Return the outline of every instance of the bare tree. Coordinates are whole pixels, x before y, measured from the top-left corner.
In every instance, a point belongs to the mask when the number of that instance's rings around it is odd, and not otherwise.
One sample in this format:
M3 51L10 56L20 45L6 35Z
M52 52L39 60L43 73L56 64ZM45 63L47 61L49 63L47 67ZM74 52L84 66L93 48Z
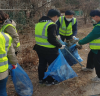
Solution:
M73 10L74 11L76 9L81 10L83 13L84 21L85 25L89 19L90 16L89 15L90 11L94 9L97 9L99 6L100 0L57 0L57 2L55 4L59 9L60 7L61 12L65 12L65 10ZM56 5L56 4L57 4L58 5Z
M59 9L61 13L63 13L67 10L68 10L72 9L73 5L72 7L70 3L66 3L66 0L56 0L56 1L52 3L57 9Z
M86 24L89 17L89 15L91 10L96 9L99 7L99 1L97 0L79 0L80 9L83 11L84 21L85 25Z

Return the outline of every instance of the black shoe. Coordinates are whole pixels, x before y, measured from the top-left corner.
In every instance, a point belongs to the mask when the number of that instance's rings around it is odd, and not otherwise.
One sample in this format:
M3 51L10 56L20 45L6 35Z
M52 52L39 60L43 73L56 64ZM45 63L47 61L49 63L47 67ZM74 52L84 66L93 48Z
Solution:
M52 85L57 85L59 82L56 80L55 79L52 83Z
M45 85L46 83L46 86L57 85L59 82L55 80L52 82L51 82L46 81Z
M45 84L46 81L44 80L39 80L39 84Z
M52 84L52 82L49 82L47 81L45 82L46 86L51 86Z

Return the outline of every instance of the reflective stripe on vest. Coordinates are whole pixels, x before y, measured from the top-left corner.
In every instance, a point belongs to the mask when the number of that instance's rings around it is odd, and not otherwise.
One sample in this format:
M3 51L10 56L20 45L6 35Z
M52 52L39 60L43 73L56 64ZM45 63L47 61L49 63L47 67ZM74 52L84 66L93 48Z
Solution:
M0 66L2 66L8 64L8 59L7 61L1 62L0 61Z
M49 43L45 43L37 42L36 40L36 44L43 45L52 45Z
M9 38L4 34L6 33L1 32L1 33L4 37L6 41L5 48L6 53L8 50L7 48L9 47L7 47L9 43ZM0 54L0 58L2 58L6 56L7 56L7 52L6 54Z
M73 32L67 33L66 33L59 31L61 33L65 35L70 34Z
M7 53L9 49L10 45L11 47L12 38L9 36L10 35L3 32L0 32L0 38L2 43L4 43L1 48L3 48L5 45L5 49L3 49L1 50L0 57L0 73L3 72L5 72L8 68L8 62ZM3 51L4 54L2 54ZM1 45L0 44L0 46L1 46ZM5 53L4 51L5 50Z
M4 32L4 31L8 26L12 26L16 31L17 32L16 28L11 24L7 24L3 26L0 31L3 32Z
M7 24L3 26L0 31L3 32L4 32L4 31L8 26L12 26L16 31L17 33L16 27L15 27L11 24ZM20 42L18 42L16 47L19 47L20 46Z
M35 39L36 39L36 44L40 45L40 46L43 46L43 47L48 47L48 48L55 48L55 46L49 43L47 39L47 36L46 35L47 35L47 28L50 24L56 24L50 21L49 21L47 23L46 22L41 23L42 27L43 25L45 26L43 27L43 30L40 30L41 33L42 33L41 35L36 34L36 30L35 30ZM44 25L44 23L46 23L46 24ZM36 26L39 25L37 24ZM39 24L40 24L40 23ZM42 24L43 24L43 25ZM39 26L38 26L39 27ZM40 26L41 27L41 26ZM45 35L46 34L46 35Z
M90 45L100 46L100 43L90 43Z
M94 40L89 43L90 47L90 49L93 49L100 50L100 37ZM95 25L98 26L100 27L100 24ZM95 29L95 26L94 27Z
M64 16L61 16L59 20L60 21L60 25L61 25L59 29L59 33L62 35L67 36L69 36L73 34L72 30L72 26L76 23L76 18L74 18L73 17L72 22L69 23L68 27L66 27L65 20L64 21Z
M52 22L47 22L44 27L42 32L42 36L38 35L35 35L35 36L40 38L47 39L47 37L45 35L45 30L48 24Z

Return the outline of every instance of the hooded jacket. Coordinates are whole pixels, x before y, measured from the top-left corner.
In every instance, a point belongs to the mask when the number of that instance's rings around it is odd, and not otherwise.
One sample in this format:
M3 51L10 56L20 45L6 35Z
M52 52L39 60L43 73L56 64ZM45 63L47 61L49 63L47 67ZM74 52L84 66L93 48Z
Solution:
M11 46L8 51L7 56L9 61L12 65L16 65L18 63L15 53L17 50L20 50L15 47L19 41L19 37L17 33L13 27L9 26L5 29L5 33L8 33L13 39L13 41ZM0 80L5 79L8 75L8 70L2 73L0 73ZM4 23L3 25L9 24L13 24L12 23L8 18ZM2 27L1 25L0 27Z
M19 36L15 29L11 26L8 26L4 31L4 32L9 34L12 38L13 40L13 44L12 42L13 46L14 50L15 48L15 52L19 51L20 50L20 46L18 47L16 47L18 42L19 42ZM15 26L16 28L16 26L15 22L12 22L12 20L8 19L4 21L6 22L3 23L3 26L7 24L11 24Z

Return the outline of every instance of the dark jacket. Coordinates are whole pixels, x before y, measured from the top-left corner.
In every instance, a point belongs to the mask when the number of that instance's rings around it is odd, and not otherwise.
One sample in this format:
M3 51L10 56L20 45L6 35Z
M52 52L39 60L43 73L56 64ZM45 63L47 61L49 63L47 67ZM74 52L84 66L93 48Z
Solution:
M77 34L77 20L76 23L72 26L72 30L73 32L72 36L76 36ZM59 31L60 25L59 19L56 23L57 25L57 35L59 35ZM71 20L72 21L67 21L65 17L64 18L66 26L67 28L69 24L69 23L73 21Z
M35 45L33 49L34 50L39 54L60 54L58 52L58 48L62 47L62 44L59 43L56 38L57 31L57 27L56 24L51 24L53 25L49 25L47 30L48 34L48 35L47 39L49 43L57 47L53 48L49 48L41 46L40 46L36 44ZM52 20L48 17L44 16L38 21L40 22L44 22Z

